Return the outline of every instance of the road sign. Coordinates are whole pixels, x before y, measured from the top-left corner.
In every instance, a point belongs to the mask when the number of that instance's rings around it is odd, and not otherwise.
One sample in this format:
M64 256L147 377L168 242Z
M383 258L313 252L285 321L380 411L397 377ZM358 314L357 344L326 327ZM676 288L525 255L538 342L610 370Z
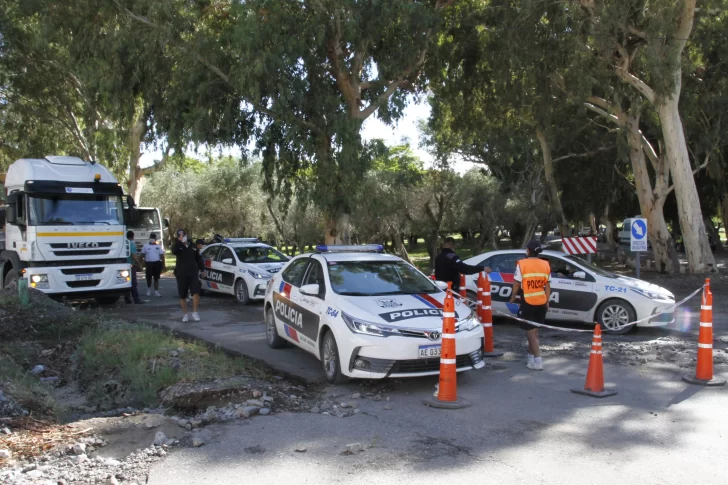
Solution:
M648 250L647 237L647 224L646 219L638 218L640 219L633 219L630 230L631 234L630 246L632 252L643 252Z

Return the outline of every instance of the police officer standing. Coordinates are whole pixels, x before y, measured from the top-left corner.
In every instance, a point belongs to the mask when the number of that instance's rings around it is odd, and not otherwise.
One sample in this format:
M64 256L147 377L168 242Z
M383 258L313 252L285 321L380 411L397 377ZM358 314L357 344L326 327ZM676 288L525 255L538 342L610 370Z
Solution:
M452 291L456 293L460 290L460 274L470 275L476 274L482 271L490 272L490 268L482 266L474 266L463 263L455 252L455 241L451 236L444 239L441 251L435 259L435 280L452 283Z
M528 243L526 253L528 257L517 262L513 290L509 303L516 303L516 296L520 295L521 299L518 317L536 323L544 323L548 308L548 304L550 297L550 275L551 271L549 262L537 256L543 251L539 241L533 240ZM526 331L528 346L527 368L534 370L544 370L540 352L537 326L521 322L519 326Z

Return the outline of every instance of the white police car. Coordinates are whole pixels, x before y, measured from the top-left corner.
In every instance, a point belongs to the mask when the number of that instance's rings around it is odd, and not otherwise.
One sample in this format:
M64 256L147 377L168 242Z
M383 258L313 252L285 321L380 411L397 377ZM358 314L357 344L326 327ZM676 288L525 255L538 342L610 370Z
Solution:
M264 298L267 285L276 273L280 271L289 260L289 258L269 245L261 243L255 238L226 238L223 243L209 245L202 250L201 255L205 268L200 274L202 290L234 295L239 303L246 304L253 300L259 300Z
M310 352L321 360L326 378L331 383L341 382L349 378L378 378L434 375L439 373L443 307L445 292L413 266L397 257L381 253L381 245L361 246L318 246L316 253L296 256L272 281L266 293L264 308L268 344L273 348L282 348L289 342ZM456 303L456 327L457 371L482 367L482 343L483 331L476 317L465 304Z
M543 251L539 257L548 261L551 267L551 295L547 319L554 320L583 322L589 324L599 322L605 331L611 333L626 333L635 327L622 327L627 323L657 315L636 325L644 327L665 326L674 321L674 295L666 289L638 279L615 275L589 263L581 258L555 251ZM468 259L465 263L473 265L483 265L490 268L491 294L493 309L515 315L519 306L507 303L511 296L517 261L526 257L525 250L503 250L485 253ZM467 291L473 298L477 291L477 275L467 278Z

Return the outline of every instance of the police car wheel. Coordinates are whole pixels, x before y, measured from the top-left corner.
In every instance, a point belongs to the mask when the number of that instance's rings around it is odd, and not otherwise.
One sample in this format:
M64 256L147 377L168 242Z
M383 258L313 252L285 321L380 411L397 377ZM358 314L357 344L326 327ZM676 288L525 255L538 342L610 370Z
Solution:
M234 289L235 289L235 295L237 302L241 304L246 305L250 302L250 299L247 285L244 280L241 278L236 281Z
M281 338L278 333L275 323L275 319L272 308L267 308L265 313L266 331L267 342L269 346L274 349L278 349L286 347L287 343L285 339Z
M17 286L18 274L16 270L10 270L5 277L4 282L4 288L8 289L9 288L13 288Z
M321 360L327 381L332 384L340 384L348 381L349 379L341 373L340 356L333 332L327 330L323 337L321 349Z
M616 299L610 299L601 304L597 312L597 319L605 333L616 335L626 334L634 329L634 325L625 327L624 324L635 321L636 319L635 312L631 305L622 300Z

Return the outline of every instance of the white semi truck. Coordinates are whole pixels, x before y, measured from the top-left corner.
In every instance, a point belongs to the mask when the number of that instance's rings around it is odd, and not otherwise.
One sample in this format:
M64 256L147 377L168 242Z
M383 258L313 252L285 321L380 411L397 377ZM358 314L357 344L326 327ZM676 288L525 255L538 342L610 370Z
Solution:
M132 230L135 236L135 243L139 251L142 247L149 240L151 234L155 234L158 243L164 251L165 247L164 242L166 230L168 229L169 223L168 219L162 219L159 208L151 207L136 207L136 215L134 223L127 223L127 229Z
M131 250L125 235L126 219L135 217L135 203L129 196L126 201L129 209L124 211L124 195L121 185L106 167L74 157L49 156L43 159L20 159L9 166L5 179L5 193L6 197L4 247L0 252L0 274L3 287L10 286L20 278L27 278L29 287L41 290L53 298L84 299L96 298L100 303L112 303L127 292L131 285L131 269L127 259Z

